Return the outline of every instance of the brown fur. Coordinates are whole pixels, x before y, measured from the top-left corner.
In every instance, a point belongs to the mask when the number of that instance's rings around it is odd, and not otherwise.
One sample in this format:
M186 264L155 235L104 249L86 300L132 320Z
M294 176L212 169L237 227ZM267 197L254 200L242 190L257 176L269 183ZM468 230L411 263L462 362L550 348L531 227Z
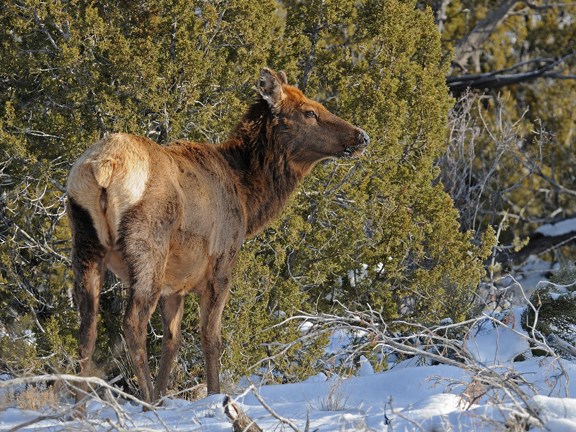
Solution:
M80 314L79 349L81 374L88 375L96 337L96 322L100 289L105 268L114 272L129 289L129 300L123 323L125 337L144 401L156 401L164 394L173 361L179 347L184 295L192 290L200 296L201 344L205 358L208 393L219 393L219 369L221 316L229 289L232 269L238 250L246 238L257 233L279 213L298 184L317 162L324 159L360 154L369 141L366 133L330 113L321 105L305 97L298 89L287 85L285 76L264 68L257 86L259 98L250 108L226 142L218 146L178 141L164 148L145 138L126 134L112 134L92 146L75 162L68 180L68 213L73 236L72 255L75 278L74 297ZM161 360L155 389L152 384L146 350L147 322L160 301L164 335Z

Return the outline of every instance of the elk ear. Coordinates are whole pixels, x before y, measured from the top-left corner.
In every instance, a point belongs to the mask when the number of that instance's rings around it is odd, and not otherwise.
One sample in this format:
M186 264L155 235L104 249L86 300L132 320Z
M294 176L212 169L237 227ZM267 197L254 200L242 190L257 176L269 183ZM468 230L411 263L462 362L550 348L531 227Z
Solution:
M282 83L283 84L288 85L288 79L286 74L285 71L280 71L278 74L279 77Z
M277 75L275 72L268 68L264 68L261 72L257 86L257 90L261 97L266 100L272 109L277 109L284 98L284 94L282 89L283 77Z

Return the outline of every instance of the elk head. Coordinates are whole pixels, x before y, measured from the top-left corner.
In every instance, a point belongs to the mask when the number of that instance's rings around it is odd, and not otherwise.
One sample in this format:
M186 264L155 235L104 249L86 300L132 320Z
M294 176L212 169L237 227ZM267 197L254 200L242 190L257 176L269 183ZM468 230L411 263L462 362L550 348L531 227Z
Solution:
M296 87L288 85L286 75L282 72L278 74L270 69L264 68L261 73L257 88L259 94L269 105L275 119L275 125L274 132L281 146L285 146L289 163L300 170L303 174L307 174L317 162L326 159L357 156L363 153L370 141L368 134L360 128L354 126L328 111L323 105L308 98Z

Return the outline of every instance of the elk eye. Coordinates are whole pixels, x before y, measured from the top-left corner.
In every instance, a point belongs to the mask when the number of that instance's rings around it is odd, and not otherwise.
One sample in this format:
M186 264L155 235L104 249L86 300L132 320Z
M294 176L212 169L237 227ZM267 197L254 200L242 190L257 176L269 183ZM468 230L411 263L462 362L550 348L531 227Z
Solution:
M315 112L316 111L309 110L311 111L306 111L305 113L305 117L310 118L316 118L317 116Z

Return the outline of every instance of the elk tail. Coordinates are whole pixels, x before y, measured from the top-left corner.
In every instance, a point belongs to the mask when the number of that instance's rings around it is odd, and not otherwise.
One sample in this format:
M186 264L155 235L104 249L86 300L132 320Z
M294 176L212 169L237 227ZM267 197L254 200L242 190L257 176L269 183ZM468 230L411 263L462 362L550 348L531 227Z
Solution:
M111 182L114 169L116 165L114 161L110 159L106 159L100 160L96 160L92 161L92 171L95 179L99 186L105 189L108 188Z
M97 184L101 187L99 200L100 208L104 216L104 220L106 221L108 237L107 240L108 245L113 243L112 235L112 230L107 216L108 204L108 196L107 189L111 183L114 169L116 164L114 160L108 159L98 159L91 162L93 176Z

